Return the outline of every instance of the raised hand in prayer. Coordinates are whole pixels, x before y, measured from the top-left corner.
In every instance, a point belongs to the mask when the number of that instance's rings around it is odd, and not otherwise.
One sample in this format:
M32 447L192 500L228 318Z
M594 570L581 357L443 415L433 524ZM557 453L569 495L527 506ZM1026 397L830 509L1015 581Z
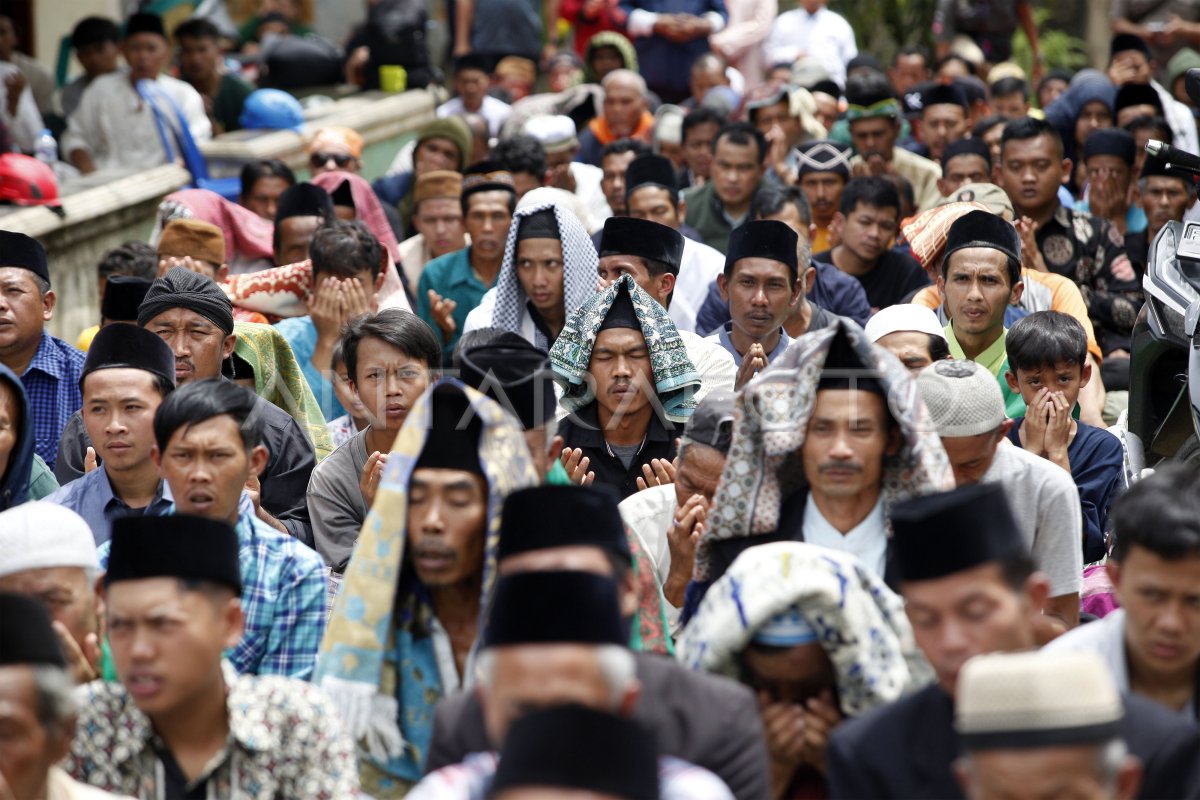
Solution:
M317 332L318 339L332 341L339 336L341 328L345 321L343 293L341 289L341 283L337 278L326 276L320 279L320 290L313 294L308 303L309 313Z
M869 151L863 154L863 160L859 163L855 164L852 170L853 177L880 177L893 173L894 169L892 163L886 160L879 151Z
M84 465L84 470L85 474L95 470L98 465L98 460L95 449L94 447L89 446L86 450Z
M795 177L787 164L787 159L790 149L786 134L780 125L777 123L772 125L765 135L768 145L768 151L767 160L775 174L786 183L794 183Z
M1045 404L1046 410L1046 418L1044 438L1044 454L1047 459L1070 472L1068 452L1072 422L1070 406L1063 392L1047 393Z
M663 587L664 597L676 608L682 607L687 587L693 575L696 549L706 523L709 503L703 495L693 494L676 512L667 534L670 557L670 566L668 575Z
M773 797L784 797L798 769L807 762L805 733L806 725L806 713L803 707L795 704L774 702L768 693L760 690L758 694L760 709L770 762Z
M1032 401L1027 404L1025 419L1022 425L1020 432L1023 448L1030 452L1042 457L1046 457L1046 435L1049 416L1048 405L1050 401L1050 391L1045 387L1041 387Z
M1020 238L1022 247L1022 267L1033 271L1044 272L1048 271L1036 240L1036 235L1039 225L1027 216L1023 216L1016 221L1015 226Z
M369 457L360 475L360 488L366 508L370 509L373 505L374 498L382 477L389 455L375 450Z
M590 459L584 456L581 449L564 448L562 452L560 458L567 473L572 483L584 486L591 485L595 478L595 471L589 471Z
M67 666L71 673L76 684L81 685L101 678L99 667L102 659L102 652L99 639L96 633L88 633L82 649L62 622L54 620L53 627L67 661Z
M842 721L843 717L830 691L825 689L818 697L811 698L802 706L803 718L803 727L800 752L802 761L824 774L826 770L826 749L829 737L836 726Z
M427 293L430 305L430 313L438 327L441 331L445 342L449 343L457 329L457 325L453 317L453 312L457 306L456 301L444 298L433 289L429 289Z
M768 363L766 353L761 343L755 342L750 347L744 357L735 377L735 391L739 391L759 372L766 369Z
M636 478L637 487L639 491L655 486L659 486L673 484L675 479L675 465L671 460L655 458L649 463L642 466L643 477Z
M342 286L344 290L345 306L344 305L345 317L344 322L348 322L359 317L372 313L374 293L372 289L365 286L359 278L342 281Z

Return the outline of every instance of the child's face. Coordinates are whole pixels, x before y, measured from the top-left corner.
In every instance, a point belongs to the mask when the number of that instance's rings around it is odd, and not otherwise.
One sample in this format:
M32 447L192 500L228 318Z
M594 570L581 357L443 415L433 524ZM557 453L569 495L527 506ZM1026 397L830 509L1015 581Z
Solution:
M1091 364L1082 365L1064 362L1059 362L1052 366L1048 364L1035 369L1022 369L1006 372L1006 378L1011 389L1019 392L1026 403L1031 404L1041 389L1045 388L1052 392L1062 392L1069 405L1073 408L1081 390L1091 379Z

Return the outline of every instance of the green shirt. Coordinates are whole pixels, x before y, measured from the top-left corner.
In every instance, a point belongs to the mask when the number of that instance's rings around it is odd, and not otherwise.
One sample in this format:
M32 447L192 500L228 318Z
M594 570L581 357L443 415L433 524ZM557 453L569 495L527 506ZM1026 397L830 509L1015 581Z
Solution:
M443 366L449 367L454 349L463 331L468 313L479 305L485 293L490 287L481 281L470 264L470 247L439 256L425 265L419 280L416 299L417 303L416 312L443 341L442 356ZM454 300L457 308L451 313L457 326L449 342L445 342L441 329L431 316L428 289L432 289L444 298Z
M1000 336L987 348L974 359L968 359L954 334L951 321L944 329L948 342L950 354L957 359L972 360L988 369L998 381L1005 404L1006 416L1011 419L1024 416L1026 408L1025 403L1020 394L1012 391L1008 385L1004 375L1010 370L1005 348L1007 329L1003 330Z
M34 454L29 485L27 492L27 501L41 500L53 493L59 488L58 482L49 467L39 455Z
M239 120L246 98L253 92L253 87L237 76L227 73L222 76L213 104L213 115L224 131L233 131L241 128Z

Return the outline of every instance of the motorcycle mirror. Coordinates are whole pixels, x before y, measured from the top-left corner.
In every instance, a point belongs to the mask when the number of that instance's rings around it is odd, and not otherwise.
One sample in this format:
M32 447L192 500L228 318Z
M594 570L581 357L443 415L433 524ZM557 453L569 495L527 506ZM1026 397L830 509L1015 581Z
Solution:
M1187 94L1194 104L1200 105L1200 68L1192 68L1187 71L1185 79L1185 85Z

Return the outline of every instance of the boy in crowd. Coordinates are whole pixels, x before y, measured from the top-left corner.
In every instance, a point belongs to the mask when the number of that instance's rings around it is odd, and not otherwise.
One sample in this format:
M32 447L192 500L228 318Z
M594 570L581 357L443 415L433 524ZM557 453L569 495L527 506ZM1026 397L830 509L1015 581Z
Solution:
M1119 440L1108 432L1072 419L1072 412L1081 390L1092 379L1092 367L1087 361L1087 338L1081 324L1071 316L1056 311L1038 311L1020 320L1009 331L1006 341L1009 369L1004 373L1009 389L1022 395L1026 405L1025 417L1017 417L1008 435L1014 444L1045 458L1069 472L1078 487L1084 522L1084 563L1101 560L1105 553L1105 534L1109 507L1116 493L1123 466L1123 451Z

